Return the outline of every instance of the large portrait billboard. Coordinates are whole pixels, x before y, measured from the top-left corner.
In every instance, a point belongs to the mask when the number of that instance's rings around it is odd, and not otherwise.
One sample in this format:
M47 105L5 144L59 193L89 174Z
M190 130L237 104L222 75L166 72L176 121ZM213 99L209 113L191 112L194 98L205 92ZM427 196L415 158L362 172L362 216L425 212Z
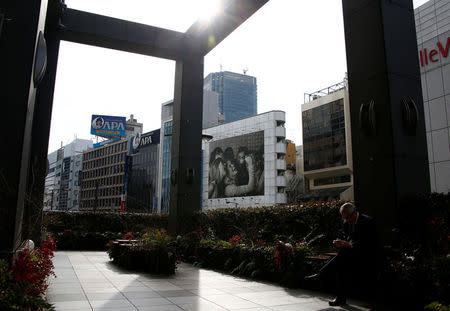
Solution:
M126 117L98 115L92 115L91 122L91 134L101 136L125 136Z
M260 131L252 133L216 141L209 144L209 166L208 189L208 199L232 197L255 196L264 195L264 131Z

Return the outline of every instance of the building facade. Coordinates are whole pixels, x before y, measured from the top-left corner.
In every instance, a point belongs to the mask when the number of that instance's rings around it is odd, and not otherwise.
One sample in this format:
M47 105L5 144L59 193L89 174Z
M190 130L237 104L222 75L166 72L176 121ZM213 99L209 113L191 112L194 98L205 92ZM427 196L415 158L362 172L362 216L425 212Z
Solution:
M76 139L73 142L53 152L48 155L49 170L45 180L44 199L44 210L78 210L80 202L80 172L82 169L82 152L93 147L92 140Z
M142 134L143 132L143 124L138 122L137 123L137 119L135 119L133 114L131 114L129 119L127 120L126 121L126 125L125 138L123 139L129 139L133 136L137 135L138 134Z
M248 75L235 73L226 71L222 72L210 73L204 80L204 89L218 93L219 112L224 115L224 123L231 122L257 115L257 83L256 78Z
M352 151L351 146L351 133L348 90L345 81L343 82L308 95L309 101L302 105L303 149L303 172L306 183L306 197L321 199L335 198L348 199L353 199Z
M287 202L285 190L286 184L285 172L286 168L285 111L271 111L259 115L209 128L204 130L204 133L213 137L210 141L203 141L202 198L202 210L230 207L247 207L268 206Z
M159 156L160 129L134 136L131 141L130 159L129 164L128 186L126 192L127 195L126 200L127 202L126 207L127 211L146 212L157 212L158 200L157 194L158 186Z
M295 171L296 161L296 147L294 142L290 140L286 140L286 163L287 167L290 167L294 169Z
M120 140L107 145L83 152L81 191L80 202L81 200L81 209L86 210L106 209L115 210L119 210L126 191L125 182L128 176L128 156L130 147L129 140Z
M427 138L431 191L435 192L446 193L450 192L450 55L450 0L431 0L415 9L415 17L418 48L418 53L424 104L425 120Z
M170 183L171 161L172 128L173 122L173 99L162 104L161 115L161 126L160 151L159 161L161 168L159 171L158 195L156 196L159 198L157 211L160 213L169 213L170 193ZM203 128L206 128L218 125L221 119L218 106L218 94L212 91L204 90L203 97L203 111L202 124Z

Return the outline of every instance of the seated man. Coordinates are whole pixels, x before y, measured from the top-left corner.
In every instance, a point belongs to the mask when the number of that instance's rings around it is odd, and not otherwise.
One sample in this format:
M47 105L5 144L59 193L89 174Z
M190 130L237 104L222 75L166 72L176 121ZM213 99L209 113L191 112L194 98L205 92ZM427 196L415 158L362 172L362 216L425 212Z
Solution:
M340 207L340 211L344 224L345 239L337 239L333 241L333 245L339 249L338 254L320 269L319 273L307 277L304 279L318 279L327 272L334 271L336 274L337 297L328 303L331 306L345 305L346 301L349 282L357 274L364 277L370 281L370 275L375 269L373 262L375 255L375 227L373 219L369 216L359 213L356 209L355 205L351 203L345 203Z

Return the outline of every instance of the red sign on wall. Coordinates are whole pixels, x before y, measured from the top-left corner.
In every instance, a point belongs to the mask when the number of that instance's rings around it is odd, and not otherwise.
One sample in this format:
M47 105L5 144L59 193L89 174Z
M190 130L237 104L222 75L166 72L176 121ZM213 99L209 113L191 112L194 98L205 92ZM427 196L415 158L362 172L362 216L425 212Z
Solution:
M439 41L436 43L437 49L433 49L429 50L425 48L425 49L419 51L419 54L421 67L423 67L429 64L430 63L434 63L439 61L439 59L438 55L441 54L443 58L444 57L446 58L447 57L449 53L450 41L450 37L448 37L444 48L441 42Z

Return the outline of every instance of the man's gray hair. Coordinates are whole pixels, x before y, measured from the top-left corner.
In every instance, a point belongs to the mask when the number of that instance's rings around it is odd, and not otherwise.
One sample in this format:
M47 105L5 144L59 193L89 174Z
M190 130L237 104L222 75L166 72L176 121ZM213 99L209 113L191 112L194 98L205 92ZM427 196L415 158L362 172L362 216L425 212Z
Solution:
M349 215L355 212L356 211L356 207L353 203L347 202L348 203L344 203L340 208L340 213L343 214L341 213L345 210L347 213Z

